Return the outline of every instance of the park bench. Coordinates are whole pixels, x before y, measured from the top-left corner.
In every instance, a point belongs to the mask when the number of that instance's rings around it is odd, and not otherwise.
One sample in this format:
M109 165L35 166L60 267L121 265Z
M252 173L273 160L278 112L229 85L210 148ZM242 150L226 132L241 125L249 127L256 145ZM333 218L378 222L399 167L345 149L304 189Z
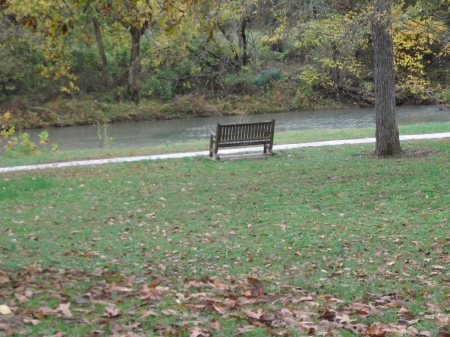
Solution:
M275 120L265 122L244 123L232 124L217 124L216 132L210 131L210 157L214 157L216 159L220 159L218 152L219 148L226 147L252 146L257 145L263 145L264 154L268 154L272 155L274 154L273 150L272 152L275 126Z

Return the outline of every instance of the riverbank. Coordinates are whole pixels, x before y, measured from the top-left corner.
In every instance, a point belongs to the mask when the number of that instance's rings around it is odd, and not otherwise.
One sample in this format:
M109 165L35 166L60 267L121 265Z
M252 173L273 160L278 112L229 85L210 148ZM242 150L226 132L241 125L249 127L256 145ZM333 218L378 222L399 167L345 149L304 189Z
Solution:
M263 89L260 93L249 95L229 95L218 98L192 94L181 96L175 96L172 100L143 99L136 103L129 101L113 100L100 96L83 94L79 96L75 95L70 98L60 98L40 104L29 102L20 98L0 106L0 113L11 112L11 124L18 129L32 129L46 127L59 127L79 125L101 125L118 122L164 120L216 116L241 115L248 115L294 111L329 109L334 109L359 106L370 106L363 102L339 101L330 99L315 97L309 100L296 101L291 92L283 93L278 89L266 92Z

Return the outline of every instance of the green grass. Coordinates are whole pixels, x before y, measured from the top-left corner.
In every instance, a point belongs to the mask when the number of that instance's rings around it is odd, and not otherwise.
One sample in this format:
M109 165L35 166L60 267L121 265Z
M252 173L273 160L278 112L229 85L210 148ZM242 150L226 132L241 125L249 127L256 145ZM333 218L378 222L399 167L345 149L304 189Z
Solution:
M0 167L47 163L67 161L121 157L140 156L169 153L200 151L208 151L209 140L198 141L169 145L163 145L154 147L115 149L104 149L81 151L62 151L54 153L43 152L35 156L23 156L12 154L8 156L0 157ZM358 129L311 130L282 132L275 132L274 144L286 144L343 139L348 139L374 137L375 131L373 128L362 128ZM404 135L411 134L418 134L450 132L450 123L431 123L429 124L420 124L400 127L400 133Z
M52 335L62 331L68 336L87 336L97 330L125 335L128 329L141 336L179 335L188 337L198 329L205 335L222 336L265 336L275 333L298 337L330 330L341 336L354 336L383 329L415 329L437 335L449 320L450 205L450 139L401 143L406 152L417 156L380 160L371 158L373 145L340 146L284 151L269 159L248 159L219 162L200 157L178 160L155 161L1 174L0 179L0 305L4 303L13 309L13 316L0 316L0 321L23 335ZM56 310L61 303L70 303L71 318ZM297 139L292 133L283 139ZM329 137L322 133L320 141ZM115 316L114 308L121 309Z

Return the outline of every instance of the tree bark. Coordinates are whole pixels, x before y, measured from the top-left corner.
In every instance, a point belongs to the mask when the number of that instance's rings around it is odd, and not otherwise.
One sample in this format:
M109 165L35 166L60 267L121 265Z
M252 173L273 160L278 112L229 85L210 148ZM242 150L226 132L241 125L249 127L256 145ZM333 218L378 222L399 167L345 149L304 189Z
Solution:
M128 92L130 96L133 101L138 101L138 83L140 70L139 67L140 43L141 36L143 31L140 27L131 26L129 29L131 35L132 41L130 57L129 79L128 82Z
M242 65L244 66L248 65L248 57L249 59L248 52L248 44L246 30L248 21L249 21L247 14L243 19L241 26L240 33L240 39L242 43L243 54L242 55Z
M376 126L376 145L375 152L378 157L391 156L401 152L399 133L396 118L395 89L395 74L394 63L393 42L391 32L390 8L391 0L372 0L374 15L374 20L372 24L372 31L374 47L374 61L375 67L374 71L375 79L375 104Z
M106 89L107 88L109 87L109 77L108 70L107 68L108 64L104 48L102 36L100 28L100 25L97 19L98 18L92 18L96 39L96 41L102 65L102 73L103 83Z

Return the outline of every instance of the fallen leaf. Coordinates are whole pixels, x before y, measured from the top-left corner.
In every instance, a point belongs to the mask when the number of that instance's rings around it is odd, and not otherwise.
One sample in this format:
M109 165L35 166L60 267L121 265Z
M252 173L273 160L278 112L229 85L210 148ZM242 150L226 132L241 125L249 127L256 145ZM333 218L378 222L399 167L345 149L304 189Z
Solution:
M44 317L55 313L55 310L49 307L45 307L45 306L37 309L34 315L35 315L35 317L39 319L43 319Z
M248 317L253 319L260 320L264 313L262 308L258 308L257 311L254 312L248 309L244 309L240 311Z
M152 310L142 310L140 313L142 318L144 318L150 316L159 316L159 314Z
M62 337L66 335L64 332L58 332L54 334L49 337Z
M40 321L35 319L29 319L25 318L24 320L23 318L23 322L26 324L29 324L36 325L40 323Z
M103 317L111 318L118 317L120 314L120 310L113 304L108 305L110 306L105 307L105 311L104 312Z
M217 302L209 301L210 303L213 307L219 314L223 315L227 312L226 311L225 307L223 303Z
M6 305L0 305L0 314L5 315L11 315L12 313L10 308Z
M433 337L432 333L427 331L419 331L418 335L417 333L418 336Z
M73 316L69 309L70 305L70 302L65 304L60 304L58 308L55 309L55 312L59 312L63 314L65 317L69 318L73 317Z
M243 326L245 327L241 327L237 328L239 334L242 334L253 331L254 327L255 326Z
M15 294L15 296L19 302L23 304L23 303L27 303L29 301L27 297L23 295L19 294Z
M126 293L128 292L132 292L132 289L131 288L123 287L119 287L117 286L110 289L111 292L122 292Z
M172 316L179 315L179 313L177 311L173 310L164 310L160 311L165 315L168 316Z
M340 324L349 324L353 321L355 320L350 319L350 317L348 315L344 314L341 316L336 316L335 320Z
M220 322L215 319L212 319L210 325L212 329L221 330L221 326Z
M264 295L264 286L262 282L255 278L249 277L247 277L247 281L255 288L253 290L252 288L251 295L253 297L259 297Z

